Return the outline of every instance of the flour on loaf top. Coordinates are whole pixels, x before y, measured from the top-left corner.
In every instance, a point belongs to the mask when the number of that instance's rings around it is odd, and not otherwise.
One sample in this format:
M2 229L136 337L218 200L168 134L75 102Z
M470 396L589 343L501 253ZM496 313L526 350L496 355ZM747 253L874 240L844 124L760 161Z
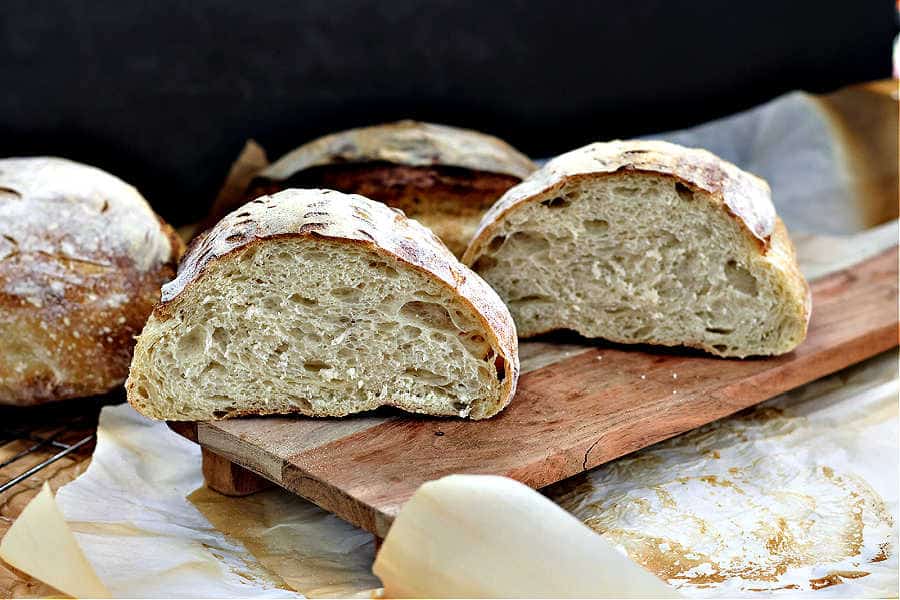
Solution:
M134 187L97 168L56 157L0 159L0 255L31 252L53 255L76 261L106 265L116 258L128 258L139 271L147 271L169 260L172 250L170 240L161 229L157 216Z

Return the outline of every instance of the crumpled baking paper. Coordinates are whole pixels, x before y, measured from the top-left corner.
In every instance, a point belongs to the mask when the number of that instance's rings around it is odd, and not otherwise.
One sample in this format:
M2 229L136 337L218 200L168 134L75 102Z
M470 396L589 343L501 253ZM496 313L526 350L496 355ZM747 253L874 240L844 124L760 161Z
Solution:
M897 596L898 354L891 352L779 397L739 416L728 418L604 465L545 492L636 560L690 596L768 596L805 592L831 596ZM57 500L92 565L115 596L130 597L284 597L368 594L379 583L371 574L372 536L277 488L246 498L227 498L202 489L199 448L159 424L142 418L127 406L104 408L94 460L85 475L59 490ZM793 93L743 114L689 130L657 137L710 149L769 180L778 210L792 230L804 272L815 277L873 255L897 241L897 221L871 228L897 216L897 106L884 89L863 86L822 98ZM523 369L534 369L584 347L541 342L522 344Z
M751 596L761 591L799 592L820 590L819 596L880 597L895 595L898 589L897 531L898 497L898 406L897 351L892 351L769 401L739 416L724 419L604 465L547 490L548 495L635 559L689 596Z
M113 597L167 597L200 598L235 597L292 598L303 597L287 588L281 580L260 566L243 544L218 531L186 497L203 484L198 446L168 430L165 424L143 418L127 404L103 408L100 418L97 445L90 465L82 476L58 490L56 500L85 555Z
M305 501L280 490L271 490L245 498L227 498L203 488L199 446L173 433L164 423L148 420L126 405L103 408L99 421L97 446L90 465L81 477L57 491L57 502L92 566L114 597L240 597L297 598L299 590L319 596L346 596L354 592L378 587L378 581L369 571L374 556L373 537Z

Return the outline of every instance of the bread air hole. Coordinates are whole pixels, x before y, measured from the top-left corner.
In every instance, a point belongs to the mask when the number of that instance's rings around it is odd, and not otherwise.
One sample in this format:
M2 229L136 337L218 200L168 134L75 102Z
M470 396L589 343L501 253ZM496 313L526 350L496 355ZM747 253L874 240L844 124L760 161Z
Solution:
M362 291L355 287L335 287L330 290L331 295L340 300L347 302L356 302L362 297Z
M549 248L549 241L542 235L538 233L529 231L520 231L514 233L509 237L508 244L511 252L526 255L543 252Z
M196 326L179 340L176 351L180 356L185 357L204 353L207 332L202 326Z
M210 361L203 369L200 374L200 378L205 377L212 379L225 376L226 371L225 367L218 361Z
M404 370L404 374L430 385L436 385L441 386L446 385L450 382L447 377L439 375L426 369L410 367L408 367Z
M499 356L494 360L494 365L496 370L498 382L503 382L506 377L506 362L504 358Z
M634 331L633 336L639 339L647 339L655 328L651 325L645 325Z
M686 185L680 182L675 182L675 190L680 199L687 201L692 201L694 198L694 194L692 190Z
M258 250L257 246L253 246L245 251L240 257L241 262L250 263L254 261L256 257Z
M480 273L487 271L492 269L498 264L496 259L489 255L481 255L475 262L472 266L473 270Z
M447 309L438 304L420 301L410 301L403 305L400 310L401 315L411 320L420 322L430 329L441 329L449 331L455 331L457 329Z
M293 303L299 304L307 306L313 306L319 303L317 300L305 297L297 293L295 293L288 296L288 300Z
M613 193L617 195L629 196L633 196L637 195L640 191L639 187L631 186L620 186L622 185L613 187Z
M553 298L547 295L537 294L530 294L517 299L518 301L527 302L552 302Z
M570 203L567 199L560 197L553 197L555 198L546 199L541 201L540 204L549 208L563 208L569 205Z
M488 247L488 251L494 253L499 250L505 241L507 236L501 235L495 237L489 242Z
M312 406L310 402L306 399L296 395L288 395L288 401L295 407L301 409L301 411L312 412Z
M419 338L423 331L417 327L409 325L404 325L400 330L398 337L399 341L404 342L408 342Z
M728 328L709 327L705 330L710 333L724 335L732 333L734 329Z
M604 233L608 230L609 226L608 220L600 219L592 219L584 221L584 227L587 232L591 234L600 234Z
M331 365L319 360L311 360L304 362L303 367L306 371L317 373L321 370L331 368Z
M383 262L373 261L369 262L369 266L385 277L392 279L396 279L399 275L398 271L391 266Z
M724 272L731 286L740 292L749 296L756 296L758 292L757 281L749 271L738 265L735 260L729 260L725 265Z

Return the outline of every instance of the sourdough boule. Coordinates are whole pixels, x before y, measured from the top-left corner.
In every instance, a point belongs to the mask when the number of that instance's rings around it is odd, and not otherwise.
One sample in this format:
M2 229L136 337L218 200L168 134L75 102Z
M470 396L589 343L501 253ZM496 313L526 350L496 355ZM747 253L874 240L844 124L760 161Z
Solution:
M159 297L161 285L173 277L183 245L170 226L162 222L134 187L99 169L60 158L36 157L0 159L0 404L25 405L102 394L124 383L135 339Z

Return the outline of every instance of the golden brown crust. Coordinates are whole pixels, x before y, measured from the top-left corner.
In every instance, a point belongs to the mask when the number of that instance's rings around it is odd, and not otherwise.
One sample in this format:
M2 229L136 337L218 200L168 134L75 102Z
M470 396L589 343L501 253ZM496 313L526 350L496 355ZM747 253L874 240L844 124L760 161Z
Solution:
M328 135L303 145L283 157L259 174L262 178L281 182L301 171L318 166L340 164L381 162L411 166L446 166L513 176L524 180L536 167L528 158L500 139L476 131L441 125L405 120L396 122L348 130Z
M105 393L125 380L136 336L159 297L160 286L172 277L183 245L169 226L160 220L133 187L98 169L56 158L0 159L0 305L0 337L5 347L0 356L0 404L26 405Z
M363 197L327 190L290 189L271 196L260 197L227 216L214 227L192 243L179 268L178 276L162 289L162 301L154 310L150 320L166 320L189 295L192 284L204 276L210 264L228 259L254 245L281 238L326 238L337 242L364 245L381 254L400 261L447 287L474 310L491 340L491 345L504 364L497 366L502 373L500 406L506 406L513 396L519 372L517 336L511 315L496 293L476 274L461 264L431 231L397 211ZM132 369L141 368L138 356Z
M776 214L770 198L770 190L765 181L702 149L685 148L668 142L636 140L595 143L566 153L552 160L521 183L508 191L485 215L462 260L470 266L480 253L483 246L491 237L496 224L510 212L527 203L538 202L554 195L556 191L574 180L611 175L623 171L651 173L671 177L689 188L702 190L718 201L725 211L739 222L746 233L757 242L763 253L768 248L775 226Z
M243 198L236 197L226 202L218 201L205 223L210 226L243 203L259 196L291 188L321 188L362 195L400 209L435 231L457 257L461 255L485 211L507 190L535 170L536 166L528 158L497 138L471 130L414 121L402 121L344 131L322 137L299 147L260 172L249 185Z

